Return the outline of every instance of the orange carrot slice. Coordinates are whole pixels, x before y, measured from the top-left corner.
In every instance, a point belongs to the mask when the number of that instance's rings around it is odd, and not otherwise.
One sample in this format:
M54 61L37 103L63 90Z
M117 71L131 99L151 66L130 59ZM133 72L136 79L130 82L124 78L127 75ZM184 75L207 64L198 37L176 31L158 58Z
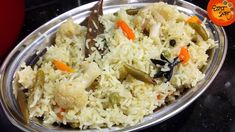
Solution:
M182 47L180 51L179 58L182 63L187 63L190 57L188 50L186 47Z
M118 20L117 23L117 27L121 28L125 35L129 40L134 40L135 39L135 35L132 29L122 20Z
M65 117L62 115L62 112L65 112L65 109L61 108L60 107L60 112L56 114L59 119L61 120Z
M201 24L202 23L200 19L196 16L193 16L186 20L187 24L188 23L192 22L190 23L196 23Z
M74 71L75 70L65 64L64 62L57 60L53 60L53 62L52 62L56 68L62 71L67 72L71 72L69 73L74 72Z
M156 97L158 101L159 100L161 99L161 95L157 95Z

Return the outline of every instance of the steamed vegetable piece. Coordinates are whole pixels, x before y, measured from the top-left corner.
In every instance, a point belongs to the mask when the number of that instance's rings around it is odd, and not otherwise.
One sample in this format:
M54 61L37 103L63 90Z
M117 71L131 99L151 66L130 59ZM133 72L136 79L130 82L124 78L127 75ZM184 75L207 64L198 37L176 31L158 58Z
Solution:
M179 54L179 58L182 63L187 63L190 57L188 50L186 47L182 47Z
M19 105L21 113L22 113L23 117L24 124L25 122L26 124L29 123L29 112L27 106L27 101L26 96L24 92L22 90L18 89L17 94L17 101Z
M123 65L119 70L119 78L117 78L121 81L125 80L128 74L128 73L126 69Z
M74 71L75 70L65 64L64 62L57 60L53 60L53 62L52 62L56 68L62 71L67 72L71 72L69 73L74 72Z
M18 103L23 116L24 122L24 123L28 123L29 121L29 114L28 107L27 103L28 105L27 99L25 93L21 90L18 89L17 92L17 101ZM30 94L30 96L29 97L32 102L33 100L33 102L28 103L32 105L29 106L36 105L37 101L38 100L34 101L33 99L34 95L36 89L41 88L44 86L45 76L43 71L39 69L37 73L36 74L35 82L34 83L33 87L29 90Z
M201 24L202 24L201 20L196 16L194 16L190 17L187 21L186 19L186 23L187 23L200 35L203 39L205 41L209 39L209 37L206 31Z
M133 16L137 14L140 8L136 8L132 9L127 9L126 12L128 15L132 15ZM117 14L119 13L115 12L114 15L117 16Z
M83 73L77 80L76 78L76 82L68 82L62 85L60 85L56 88L54 92L55 96L55 100L57 104L61 107L65 109L77 107L77 108L81 108L85 106L88 100L88 96L85 89L89 87L94 81L101 73L101 71L98 66L95 62L89 62L85 61L82 65Z
M189 22L189 25L202 37L204 41L208 40L209 38L209 37L206 31L205 30L200 24L196 23Z
M57 105L65 109L66 109L75 108L73 107L81 108L85 106L88 100L88 98L87 94L85 90L85 86L84 85L80 85L80 82L69 82L62 84L57 87L54 92L54 98Z
M60 111L56 114L58 118L60 118L62 120L64 116L63 117L62 112L65 112L65 109L61 108L60 107Z
M200 19L196 16L193 16L186 20L187 23L196 23L201 24L202 23Z
M56 34L56 38L59 38L63 36L70 37L80 34L81 30L80 32L80 27L76 24L74 23L73 19L69 18L68 20L61 24L61 25Z
M45 75L43 71L42 70L38 70L37 74L36 75L36 79L35 86L33 87L37 87L38 86L42 88L44 86L45 80Z
M42 89L44 85L45 81L45 73L40 69L39 69L36 74L36 76L35 81L33 86L29 91L30 93L29 100L33 102L28 103L31 105L28 107L32 107L36 105L38 100L35 100L34 97L35 91L38 89ZM38 97L41 98L41 97L42 96Z
M126 37L130 40L134 40L135 39L135 35L133 31L127 24L127 23L120 19L120 20L117 21L117 27L121 28Z
M157 38L155 37L159 38L160 30L160 28L161 24L159 23L155 23L151 25L153 26L150 27L149 37L152 38Z
M136 15L138 12L140 8L135 8L133 9L127 9L126 12L128 15Z
M84 73L82 77L82 81L81 84L85 86L83 87L87 87L86 88L90 86L94 81L101 73L101 71L99 67L95 62L90 62L86 61L82 63L82 68L84 71Z
M99 16L102 16L103 14L102 6L103 4L103 0L100 0L91 10L91 14L80 24L86 26L87 26L88 31L86 35L86 40L85 53L85 57L88 57L91 53L95 52L92 49L92 47L94 47L102 54L105 50L108 47L106 46L105 45L103 50L98 49L95 45L96 41L94 39L100 34L104 33L104 29L103 25L99 22Z
M131 66L127 64L124 64L124 66L128 74L129 74L135 78L141 81L152 84L156 84L156 83L153 78L152 78L146 73Z

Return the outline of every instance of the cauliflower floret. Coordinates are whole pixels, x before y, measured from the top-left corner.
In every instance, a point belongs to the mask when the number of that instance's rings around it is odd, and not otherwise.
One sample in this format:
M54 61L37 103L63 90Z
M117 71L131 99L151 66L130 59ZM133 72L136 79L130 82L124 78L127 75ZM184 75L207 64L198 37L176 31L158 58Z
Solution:
M66 109L69 108L75 108L73 107L81 108L85 106L88 100L88 96L85 90L85 89L91 85L94 81L101 73L101 71L96 63L94 62L88 63L90 62L83 62L82 67L84 69L84 73L72 82L64 82L57 87L54 92L55 96L55 100L57 104L61 107Z
M67 21L62 24L61 25L58 30L56 34L56 40L55 38L56 45L61 45L59 46L71 44L73 41L74 43L74 38L78 37L79 36L85 36L87 31L86 27L82 26L81 26L78 24L74 23L72 19L68 19Z
M79 27L80 27L79 25L74 23L72 19L70 19L68 20L62 24L61 25L57 33L57 37L58 35L62 35L63 36L64 35L68 37L70 37L79 33L80 31Z
M88 96L85 90L86 89L80 88L79 82L66 82L68 83L64 83L60 85L59 86L59 87L55 89L54 94L55 92L55 100L57 104L61 107L66 109L75 107L80 108L81 108L86 105L86 104L88 100Z
M17 72L19 78L18 82L23 85L24 88L28 88L33 86L34 81L36 72L29 66L25 66L25 64L23 67L24 69Z
M81 79L82 84L85 86L82 86L86 88L88 87L92 84L97 77L101 74L101 71L98 66L95 62L91 62L85 61L84 63L83 61L82 68L84 69L84 73L83 76L80 77Z

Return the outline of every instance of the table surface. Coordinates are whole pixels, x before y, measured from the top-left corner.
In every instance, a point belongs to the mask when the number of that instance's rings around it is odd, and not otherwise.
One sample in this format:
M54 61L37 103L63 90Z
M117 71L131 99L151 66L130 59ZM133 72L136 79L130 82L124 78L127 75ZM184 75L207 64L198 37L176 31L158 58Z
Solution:
M232 37L235 37L235 24L225 27L228 39L228 50L226 58L223 66L219 73L213 82L210 86L200 97L184 110L177 115L159 124L143 130L142 131L172 132L170 131L178 132L235 132L235 67L235 39ZM35 29L49 20L60 14L78 6L78 1L76 0L26 0L25 21L18 42L22 40L26 36ZM2 109L0 109L0 130L21 131L10 123L3 113ZM205 9L207 5L208 1L206 0L186 0L201 7ZM85 4L94 0L83 0L80 4Z

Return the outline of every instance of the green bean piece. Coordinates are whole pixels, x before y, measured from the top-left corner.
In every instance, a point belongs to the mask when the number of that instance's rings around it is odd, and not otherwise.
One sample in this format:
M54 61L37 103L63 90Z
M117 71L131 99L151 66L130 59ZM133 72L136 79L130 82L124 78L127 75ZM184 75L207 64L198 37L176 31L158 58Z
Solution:
M156 84L156 83L153 78L152 78L146 73L131 66L127 64L124 65L128 73L135 78L141 81L152 84Z
M209 37L206 31L200 24L196 23L189 22L189 25L202 37L204 41L206 41L210 38Z
M35 85L41 87L41 89L44 85L45 81L45 75L43 71L42 70L38 70L37 74L36 75L36 81Z
M28 124L29 122L29 112L27 106L27 101L26 96L24 92L22 90L18 89L17 94L17 101L19 105L20 109L21 112L23 116L23 120L25 124Z

